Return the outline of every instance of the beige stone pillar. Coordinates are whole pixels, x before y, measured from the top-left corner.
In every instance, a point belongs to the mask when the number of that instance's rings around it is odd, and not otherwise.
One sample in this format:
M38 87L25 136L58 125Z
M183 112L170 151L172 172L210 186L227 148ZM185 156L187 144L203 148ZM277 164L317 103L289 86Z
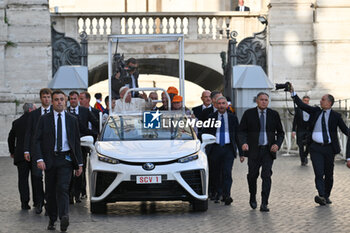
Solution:
M349 76L350 72L349 58L350 50L350 1L346 0L334 0L330 1L326 0L317 0L315 10L314 35L317 53L316 59L317 63L316 68L316 80L317 84L314 91L324 92L322 93L328 92L334 95L336 99L341 99L350 98L349 90L350 84L350 80Z

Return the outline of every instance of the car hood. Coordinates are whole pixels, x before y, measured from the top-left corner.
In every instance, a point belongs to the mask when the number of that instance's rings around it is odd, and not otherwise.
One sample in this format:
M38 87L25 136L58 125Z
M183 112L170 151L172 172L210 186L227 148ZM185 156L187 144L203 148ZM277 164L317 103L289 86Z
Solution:
M121 160L131 162L164 162L174 160L191 154L197 152L200 148L200 140L167 140L153 141L147 140L149 141L104 141L96 142L95 146L97 152L103 155L107 156Z

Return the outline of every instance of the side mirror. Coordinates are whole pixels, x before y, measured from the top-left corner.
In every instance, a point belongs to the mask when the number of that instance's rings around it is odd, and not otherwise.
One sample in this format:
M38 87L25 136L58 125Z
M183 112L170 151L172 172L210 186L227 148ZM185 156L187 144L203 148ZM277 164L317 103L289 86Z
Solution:
M92 136L84 136L80 138L81 144L80 142L81 146L83 146L91 148L92 151L94 148L94 144L93 146L94 140Z
M205 150L203 149L208 145L216 142L216 137L210 134L202 134L202 139L201 150Z

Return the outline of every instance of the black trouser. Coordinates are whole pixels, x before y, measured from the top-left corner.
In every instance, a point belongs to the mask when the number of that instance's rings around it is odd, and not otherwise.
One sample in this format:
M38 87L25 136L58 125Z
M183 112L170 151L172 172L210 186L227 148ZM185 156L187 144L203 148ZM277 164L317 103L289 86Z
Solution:
M231 144L227 144L221 147L219 144L214 144L210 154L211 166L210 176L212 176L212 182L214 193L217 193L218 196L222 195L225 197L229 197L232 184L232 168L234 160L234 155L233 148Z
M43 205L44 203L45 197L43 181L43 172L37 167L37 163L36 161L32 161L31 167L32 177L33 195L34 205L36 206L39 204Z
M315 182L316 188L320 196L327 198L330 196L333 185L334 158L335 156L331 144L325 145L318 144L314 142L310 146L310 153L313 167L315 176Z
M47 197L47 211L51 221L56 221L58 213L60 220L64 216L68 216L69 210L69 186L71 178L72 170L73 170L72 166L72 162L66 160L64 155L60 155L54 157L53 167L48 170L45 170L45 177Z
M302 163L306 162L307 156L309 152L309 146L307 142L307 138L309 135L309 133L307 132L297 132L297 144L299 148L299 152L300 158Z
M71 198L74 197L77 199L79 199L81 194L84 195L86 195L86 174L85 176L86 171L87 155L90 150L88 147L81 147L82 154L83 160L83 167L82 174L78 177L74 176L73 171L72 172L72 178L70 184L69 191Z
M30 199L29 182L29 173L31 169L31 163L26 161L22 161L16 164L18 173L18 187L20 195L20 199L22 204L28 204L28 203ZM33 185L33 173L31 173L31 179ZM33 186L32 184L32 190L34 194ZM33 198L33 202L35 203L35 201Z
M273 160L270 154L269 147L267 146L261 146L263 147L259 147L258 157L254 159L248 158L248 173L247 177L249 188L250 195L255 198L255 196L257 192L257 179L259 176L259 172L261 166L262 169L261 173L262 185L262 193L261 191L262 200L261 198L262 203L267 205L270 193L271 187L271 182L272 170Z

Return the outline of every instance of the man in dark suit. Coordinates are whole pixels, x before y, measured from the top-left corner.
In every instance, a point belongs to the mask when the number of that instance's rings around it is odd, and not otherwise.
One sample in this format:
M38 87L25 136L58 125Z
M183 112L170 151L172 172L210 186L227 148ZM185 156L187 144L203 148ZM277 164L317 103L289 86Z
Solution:
M292 135L293 139L296 135L297 144L299 148L299 153L301 161L301 165L304 166L308 165L308 160L307 156L309 152L309 145L308 141L310 140L309 121L309 119L310 115L306 112L297 107L296 106L293 122L292 131ZM304 96L302 100L305 104L309 104L310 98L309 96Z
M97 109L91 108L91 111L87 108L83 106L78 106L79 100L82 100L81 103L86 104L87 100L90 100L86 96L85 92L80 95L75 91L71 91L69 94L69 99L70 105L66 110L71 113L77 117L79 122L80 136L92 135L96 139L98 131L96 130L98 127L98 121L95 117L92 111ZM80 197L86 195L86 188L84 184L85 179L85 172L87 156L89 149L82 146L83 165L84 164L82 176L76 177L73 176L70 187L70 203L72 204L74 203L73 196L77 203L81 203Z
M99 130L99 115L100 111L90 106L90 104L91 96L89 92L85 91L84 91L79 94L79 100L80 106L82 106L89 109L89 110L93 115L97 121L97 125L95 120L94 122L90 121L89 120L88 127L88 128L94 132L95 136L98 134ZM95 138L96 140L96 137Z
M243 114L239 128L239 136L243 151L248 158L248 173L247 177L250 195L250 200L249 202L252 209L257 207L256 197L257 187L257 179L259 175L260 166L262 169L261 173L262 183L262 196L260 210L265 212L269 211L268 204L268 200L271 188L271 181L273 160L276 159L276 153L280 148L284 138L284 133L278 112L268 108L269 96L267 93L261 92L257 96L256 103L257 101L257 107L246 110Z
M41 107L40 107L29 114L28 124L27 124L26 128L24 144L24 157L27 161L31 161L32 165L32 169L33 181L32 183L33 187L33 195L35 210L36 214L40 214L45 203L44 204L45 197L43 181L43 172L39 169L37 167L36 161L31 158L31 155L34 150L34 137L36 130L37 123L42 115L46 114L52 111L51 102L51 97L52 91L48 88L42 88L39 94L41 103Z
M237 11L250 11L250 8L246 6L244 6L244 0L239 0L238 2L238 6L234 9Z
M291 89L292 97L297 106L304 111L310 114L310 127L311 135L310 154L315 176L315 182L318 194L313 200L320 205L332 204L331 200L329 199L333 185L334 158L336 154L340 153L340 147L337 132L338 126L344 134L348 136L348 128L345 124L340 114L332 110L332 108L334 101L334 97L329 94L324 95L320 101L320 107L313 107L302 102L300 98L296 95L291 84Z
M129 88L137 88L139 87L138 82L139 73L138 72L138 64L136 59L134 58L130 58L124 63L126 63L125 70L125 75L124 75L119 72L116 73L112 79L112 98L120 99L119 91L121 87L126 86ZM132 92L132 97L139 97L139 93L137 92Z
M232 184L232 167L236 156L237 146L239 145L238 136L238 120L236 116L231 113L227 112L227 101L225 97L221 96L217 98L217 106L218 110L208 116L216 121L221 121L221 127L219 128L211 127L213 128L204 128L202 133L207 133L216 136L216 143L207 146L207 151L206 149L211 166L209 169L210 173L210 177L212 180L212 193L216 193L215 202L217 203L222 194L222 200L226 205L230 205L233 201L230 195L230 192ZM244 161L244 157L242 156L242 152L239 148L242 163Z
M193 108L192 109L193 113L198 120L203 110L207 108L211 107L211 100L210 96L211 92L208 90L206 90L202 92L201 101L202 99L203 104L200 105Z
M216 101L218 97L222 96L222 93L217 91L213 91L212 93L211 91L210 97L212 101L212 106L207 108L203 110L198 119L202 121L203 121L207 120L210 114L217 111Z
M77 118L64 111L66 102L66 95L60 90L55 90L52 94L52 99L53 111L40 117L37 128L34 140L35 144L34 158L37 163L38 168L45 172L45 180L47 196L47 209L50 220L49 221L48 230L55 230L55 223L58 214L60 221L60 225L61 231L66 231L69 224L69 185L73 169L75 169L75 176L81 175L83 163L80 146L80 142L79 127Z
M21 205L22 210L27 210L31 208L28 204L30 199L29 184L28 180L29 176L29 172L31 172L31 177L32 187L33 201L35 204L34 193L35 193L33 184L34 176L32 170L31 162L24 159L24 142L26 126L28 122L29 114L31 111L35 110L35 106L31 103L25 103L23 106L24 113L21 117L17 119L12 123L12 127L9 133L8 138L8 145L11 157L14 159L14 163L17 167L18 175L18 187L20 195Z

